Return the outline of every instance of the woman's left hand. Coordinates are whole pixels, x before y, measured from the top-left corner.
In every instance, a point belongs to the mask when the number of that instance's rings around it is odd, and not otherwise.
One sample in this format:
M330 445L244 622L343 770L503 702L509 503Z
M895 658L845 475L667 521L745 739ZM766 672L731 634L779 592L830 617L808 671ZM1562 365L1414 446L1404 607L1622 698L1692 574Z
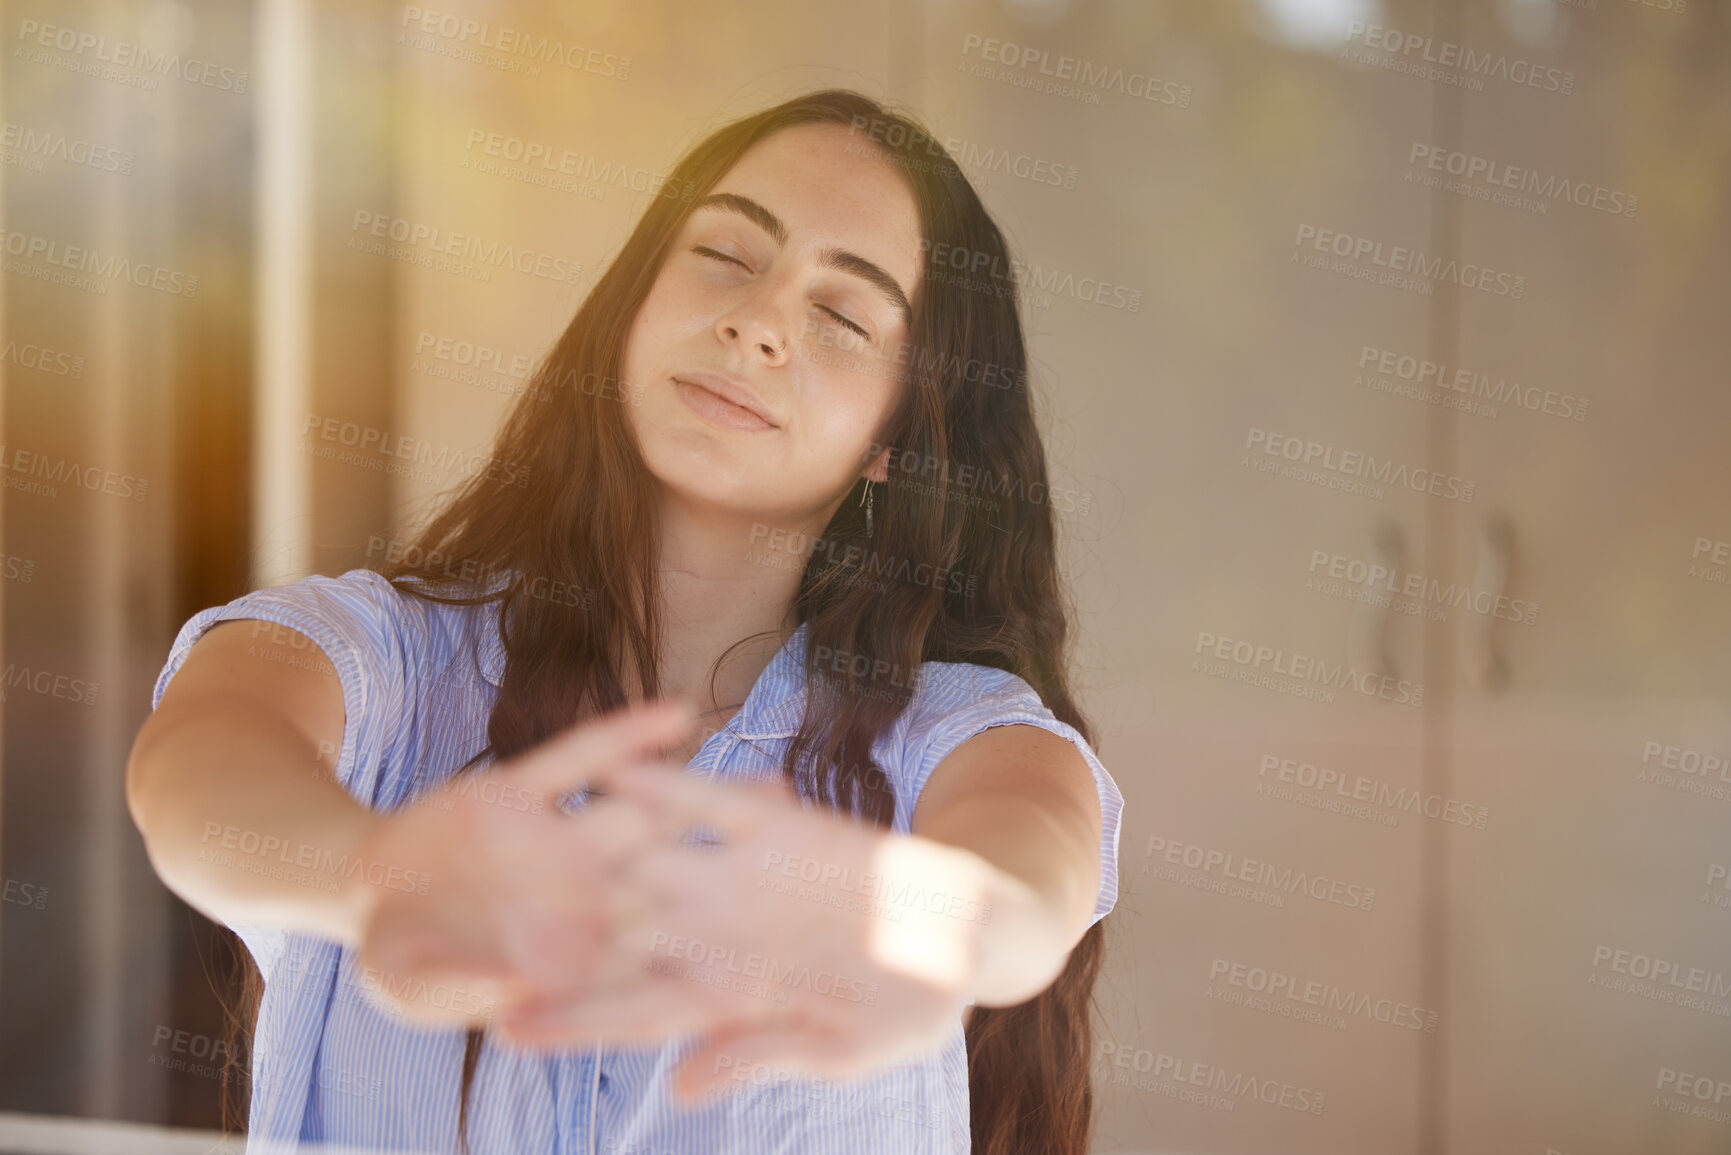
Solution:
M499 1023L508 1037L527 1044L648 1042L695 1031L705 1036L676 1072L676 1088L683 1097L699 1096L737 1071L768 1063L787 1077L844 1078L930 1050L941 1043L967 1002L995 905L1032 902L1028 887L971 852L923 838L889 833L800 800L785 783L713 783L643 765L611 773L602 781L658 818L663 836L634 855L613 882L615 927L610 954L593 987L577 1000L521 1000L505 1008ZM708 828L721 840L708 846L674 836L689 827Z

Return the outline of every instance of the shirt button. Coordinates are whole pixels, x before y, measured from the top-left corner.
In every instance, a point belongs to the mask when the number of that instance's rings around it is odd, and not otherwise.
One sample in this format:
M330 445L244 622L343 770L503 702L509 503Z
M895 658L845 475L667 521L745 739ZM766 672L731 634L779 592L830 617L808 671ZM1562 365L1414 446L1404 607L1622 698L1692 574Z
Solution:
M598 1085L601 1090L607 1089L609 1082L608 1076L603 1072L598 1075Z

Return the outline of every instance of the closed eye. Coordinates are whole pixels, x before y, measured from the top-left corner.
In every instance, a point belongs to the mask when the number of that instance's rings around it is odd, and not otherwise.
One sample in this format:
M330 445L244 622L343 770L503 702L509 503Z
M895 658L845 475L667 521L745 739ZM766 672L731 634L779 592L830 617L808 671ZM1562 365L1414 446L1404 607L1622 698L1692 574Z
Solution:
M730 255L703 245L696 245L691 251L715 260L732 263L748 269L744 262ZM852 321L845 316L826 306L819 305L820 309L863 338L869 339L870 334L864 327Z
M710 258L747 267L745 263L732 256L702 245L697 245L691 250Z

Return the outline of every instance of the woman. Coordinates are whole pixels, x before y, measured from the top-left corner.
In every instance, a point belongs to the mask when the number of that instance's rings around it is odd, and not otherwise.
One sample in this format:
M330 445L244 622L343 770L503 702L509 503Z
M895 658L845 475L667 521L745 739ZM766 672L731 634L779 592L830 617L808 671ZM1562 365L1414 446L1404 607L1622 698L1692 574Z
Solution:
M1104 917L1115 902L1120 794L1094 753L1065 681L1066 618L1006 245L955 163L915 124L854 93L826 90L721 128L686 155L608 269L509 416L485 470L389 565L254 593L194 616L177 636L128 768L128 801L164 882L241 936L265 981L253 1040L252 1143L316 1140L396 1151L1084 1152L1089 1130L1090 1004Z

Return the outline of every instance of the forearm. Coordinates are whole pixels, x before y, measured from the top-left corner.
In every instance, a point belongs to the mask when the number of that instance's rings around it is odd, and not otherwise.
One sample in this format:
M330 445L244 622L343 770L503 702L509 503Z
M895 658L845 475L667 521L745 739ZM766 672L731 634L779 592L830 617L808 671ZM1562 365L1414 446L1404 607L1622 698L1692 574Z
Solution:
M355 868L357 846L382 817L360 805L331 776L333 769L308 738L277 713L251 699L236 696L215 709L152 717L135 744L127 770L127 800L155 870L169 888L209 917L229 925L238 922L272 925L352 943L357 935L357 884L366 884Z
M980 1006L1005 1006L1020 1003L1042 992L1060 974L1071 950L1091 921L1099 885L1098 847L1086 829L1019 796L980 795L951 805L921 835L976 855L995 870L987 873L985 904L990 909L979 925L970 996Z

